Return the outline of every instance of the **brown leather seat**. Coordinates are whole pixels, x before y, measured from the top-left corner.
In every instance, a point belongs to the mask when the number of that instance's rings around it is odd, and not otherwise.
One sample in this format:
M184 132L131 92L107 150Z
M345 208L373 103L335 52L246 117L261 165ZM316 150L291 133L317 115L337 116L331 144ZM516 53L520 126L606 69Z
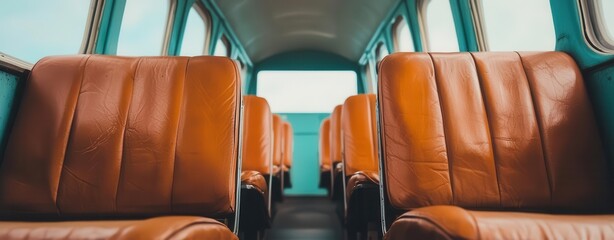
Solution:
M0 172L0 212L4 221L0 223L0 238L19 239L82 239L84 235L95 238L132 239L137 237L165 239L174 238L201 238L236 239L235 235L225 226L212 218L223 220L234 216L236 208L238 141L238 124L240 104L240 83L237 65L230 59L217 57L157 57L135 58L89 55L44 58L37 63L25 85L23 96L8 143ZM60 222L80 219L108 219L103 221ZM26 220L53 220L54 222L22 222ZM164 217L170 215L190 215L199 217Z
M294 132L292 127L290 123L286 121L283 121L283 145L282 158L283 156L282 166L284 182L284 188L288 188L292 187L290 176L290 171L292 166L293 152L294 147L293 136Z
M273 168L272 190L271 188L273 200L278 201L283 200L283 180L284 182L283 175L283 122L282 117L276 114L273 114L273 120L272 124L273 132Z
M268 102L263 98L249 95L243 97L244 110L243 121L242 169L241 180L242 184L241 201L241 230L246 234L253 234L253 232L261 231L270 226L270 218L271 214L270 209L270 195L268 183L271 182L272 172L273 143L272 122L272 116Z
M345 189L345 199L344 204L345 208L346 226L350 233L354 233L361 232L366 233L370 222L375 224L379 224L379 178L377 149L376 114L375 108L376 98L374 94L361 94L348 97L343 104L341 121L343 149L343 158Z
M330 145L331 143L330 152L332 165L331 166L331 197L334 199L339 200L343 199L343 188L341 174L343 169L342 160L342 148L341 127L341 123L342 105L337 105L334 109L330 117Z
M545 238L564 239L614 239L614 217L612 213L612 188L609 184L606 160L592 110L580 71L571 57L561 52L527 53L511 53L393 54L385 58L380 66L379 92L384 184L387 223L391 224L393 217L400 215L386 234L386 239L540 239Z
M320 173L320 179L319 188L326 188L330 195L331 187L331 168L332 162L330 161L331 157L330 152L330 118L325 118L322 122L320 126L319 137L319 147L318 151L319 155Z

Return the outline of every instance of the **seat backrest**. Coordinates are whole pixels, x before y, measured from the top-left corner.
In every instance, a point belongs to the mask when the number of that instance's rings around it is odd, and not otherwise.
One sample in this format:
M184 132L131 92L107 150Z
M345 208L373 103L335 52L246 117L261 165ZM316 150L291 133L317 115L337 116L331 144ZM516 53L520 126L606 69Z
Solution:
M507 53L451 53L447 54L407 53L390 55L380 65L379 95L383 162L388 200L394 208L409 209L430 205L447 204L476 209L524 209L542 211L590 211L607 207L611 204L606 161L593 112L580 71L572 58L561 52Z
M284 143L283 145L284 149L283 154L283 163L287 168L291 168L292 164L293 152L294 143L293 140L293 136L294 134L293 129L290 123L284 120L283 125Z
M273 164L276 169L281 171L282 167L283 159L283 122L282 117L276 114L273 114L273 137L274 141L273 156Z
M331 159L333 166L337 163L342 162L342 152L341 123L342 105L337 105L334 109L330 117L330 141L331 145L330 149Z
M319 137L319 153L320 165L321 169L330 169L331 167L330 142L330 118L325 118L322 122L320 126Z
M138 58L92 55L45 57L35 65L25 85L25 89L4 156L0 174L0 212L14 216L43 216L47 218L82 217L89 218L150 215L185 214L218 217L227 216L235 211L235 201L238 149L238 122L240 110L240 83L238 67L231 59L217 57L150 57Z
M378 172L378 161L376 141L376 131L375 94L361 94L348 97L343 105L342 122L343 159L346 176L350 176L359 171L363 171Z
M273 153L272 116L268 102L263 98L250 95L248 96L244 96L244 109L243 122L244 126L243 130L242 161L242 170L245 171L249 170L253 171L257 171L263 174L270 174L271 170Z

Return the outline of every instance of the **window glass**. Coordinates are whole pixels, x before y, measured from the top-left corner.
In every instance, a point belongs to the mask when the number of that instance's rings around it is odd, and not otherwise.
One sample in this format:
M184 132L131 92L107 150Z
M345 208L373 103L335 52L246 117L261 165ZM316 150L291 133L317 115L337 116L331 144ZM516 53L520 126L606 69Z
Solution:
M335 106L343 103L347 97L357 94L357 79L355 71L260 71L257 76L257 95L266 98L270 105L272 112L281 113L328 113L332 111Z
M549 0L482 0L481 3L483 32L485 35L485 41L489 51L539 51L554 50L556 41L552 16Z
M377 61L379 62L388 55L389 55L389 52L385 44L384 43L380 43L377 48L376 51Z
M227 38L223 36L217 41L214 51L214 55L217 56L227 56L227 58L230 54Z
M195 3L189 11L182 41L180 55L185 56L191 56L204 55L204 52L206 44L206 38L208 34L209 28L208 16L204 15L207 14Z
M394 26L394 36L393 38L395 42L395 50L399 52L415 52L414 44L411 32L406 20L402 17L398 17L396 22Z
M81 48L83 41L91 2L87 0L31 0L27 1L21 0L5 0L0 2L0 51L33 64L43 57L51 55L76 54L81 52Z
M368 92L373 93L374 93L373 85L374 79L371 68L371 61L368 61L364 68L366 83L367 84L365 85L369 87Z
M169 13L169 0L126 0L126 4L122 20L119 36L117 50L117 55L129 55L133 56L150 55L161 55L165 35L167 20Z
M614 1L610 0L597 0L595 1L600 3L600 7L602 20L603 29L607 34L610 45L614 46Z
M455 52L459 51L459 47L453 17L449 0L425 0L423 8L423 23L426 34L426 39L429 51L440 52Z

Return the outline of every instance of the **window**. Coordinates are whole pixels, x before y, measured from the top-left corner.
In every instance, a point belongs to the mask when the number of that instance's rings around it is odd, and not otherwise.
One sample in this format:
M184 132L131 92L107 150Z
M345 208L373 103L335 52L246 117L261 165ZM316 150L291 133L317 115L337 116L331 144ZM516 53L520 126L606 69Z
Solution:
M270 105L272 112L281 113L328 113L332 111L335 106L344 102L347 97L357 94L357 79L355 71L260 71L257 76L257 95L266 98Z
M371 65L371 61L367 61L366 65L364 66L365 80L365 86L368 86L369 89L367 91L370 93L374 93L374 89L373 87L375 80L372 72Z
M414 44L411 31L408 24L404 17L399 16L395 21L393 28L393 39L394 43L395 51L400 52L415 52Z
M382 42L381 44L380 42L376 50L377 61L378 63L382 60L388 55L389 55L389 52L385 44Z
M51 55L74 54L81 53L86 26L88 22L88 16L91 2L84 0L56 0L52 1L44 0L32 0L28 1L2 1L0 8L0 51L28 62L34 63L43 57Z
M163 44L165 36L167 21L169 14L170 0L127 0L122 20L119 36L117 50L117 55L130 55L135 56L150 55L161 55L163 48Z
M481 14L482 29L487 50L492 51L537 51L554 50L556 41L552 16L549 0L481 0L479 9Z
M596 47L599 50L605 52L614 52L614 13L614 1L608 0L581 0L582 4L586 34L592 45Z
M182 41L180 55L185 56L191 56L204 55L207 44L209 32L209 20L209 16L202 6L197 3L194 3L188 14L187 20Z
M225 36L221 36L223 37L219 38L216 44L214 51L214 55L217 56L224 56L228 57L230 56L229 43L226 37Z
M426 34L425 35L428 50L438 52L455 52L459 51L459 47L453 17L449 0L423 0L421 9L423 25Z

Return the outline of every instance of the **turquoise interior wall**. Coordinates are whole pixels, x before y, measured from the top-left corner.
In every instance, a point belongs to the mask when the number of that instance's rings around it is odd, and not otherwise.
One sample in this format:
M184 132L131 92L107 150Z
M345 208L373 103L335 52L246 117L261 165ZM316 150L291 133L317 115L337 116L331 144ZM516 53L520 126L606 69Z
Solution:
M16 101L21 89L21 82L19 76L11 73L5 72L0 70L0 158L2 158L5 149L10 127L11 124Z
M327 113L308 114L292 113L280 113L283 119L291 123L294 131L294 144L293 164L291 170L290 176L292 184L292 188L286 189L283 193L288 196L294 195L303 196L307 195L316 196L325 196L328 192L324 189L319 188L319 180L320 172L318 151L319 133L320 122L331 114Z
M294 144L293 165L290 173L293 186L283 192L286 195L303 196L326 196L326 190L318 188L320 174L319 171L319 159L318 154L319 132L320 124L323 119L327 117L330 113L278 113L284 118L292 124L294 131ZM256 77L258 72L264 70L347 70L356 71L358 77L357 92L362 93L366 90L362 82L362 76L356 63L337 55L324 52L309 50L300 50L276 55L254 64L254 71L249 86L248 94L257 94L257 81Z

